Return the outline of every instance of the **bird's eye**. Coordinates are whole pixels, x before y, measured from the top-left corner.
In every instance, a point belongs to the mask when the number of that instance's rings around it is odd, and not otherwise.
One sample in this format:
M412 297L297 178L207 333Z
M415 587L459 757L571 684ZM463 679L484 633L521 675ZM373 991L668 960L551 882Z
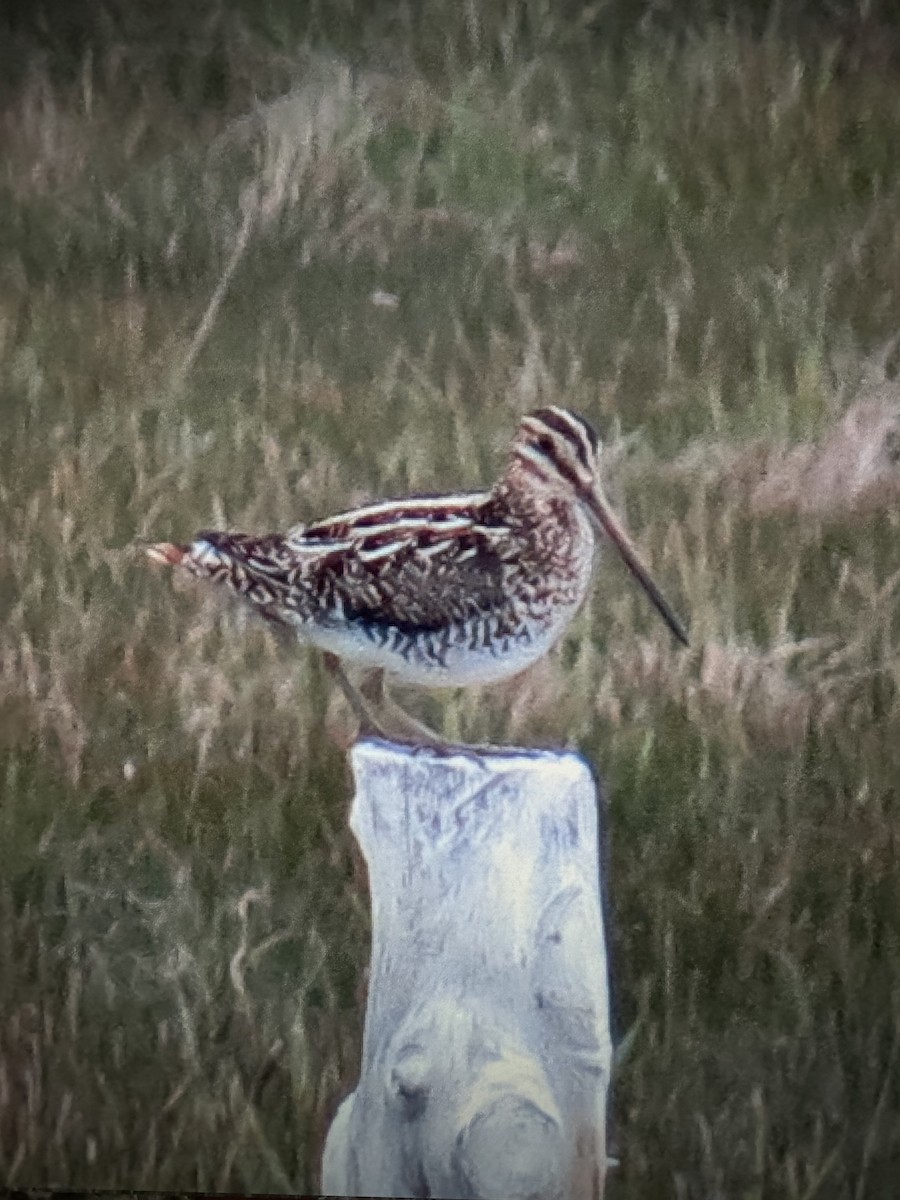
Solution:
M545 435L538 438L538 448L547 455L551 455L553 453L554 447L552 439Z

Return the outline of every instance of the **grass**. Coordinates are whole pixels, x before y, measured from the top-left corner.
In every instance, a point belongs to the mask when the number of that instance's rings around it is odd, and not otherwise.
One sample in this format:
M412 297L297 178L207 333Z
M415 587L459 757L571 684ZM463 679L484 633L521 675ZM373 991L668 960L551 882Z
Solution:
M86 44L50 23L8 79L0 112L0 390L0 769L0 1181L8 1185L281 1191L315 1188L323 1129L358 1071L369 918L362 869L345 824L351 783L340 744L347 718L314 659L192 589L174 590L128 549L137 537L178 538L206 525L272 529L377 496L478 485L492 478L519 412L546 401L582 409L605 434L612 489L660 579L690 619L695 649L679 653L615 564L600 573L591 603L556 654L510 686L410 701L454 737L576 745L610 787L616 980L629 1043L613 1096L621 1163L609 1195L871 1200L892 1195L900 1161L900 932L897 780L900 776L897 465L900 389L894 382L900 169L893 147L900 108L895 66L825 28L803 40L775 18L750 31L710 10L677 33L651 18L605 41L602 15L533 3L400 9L398 18L349 2L328 8L209 7L195 27L129 31L118 8Z

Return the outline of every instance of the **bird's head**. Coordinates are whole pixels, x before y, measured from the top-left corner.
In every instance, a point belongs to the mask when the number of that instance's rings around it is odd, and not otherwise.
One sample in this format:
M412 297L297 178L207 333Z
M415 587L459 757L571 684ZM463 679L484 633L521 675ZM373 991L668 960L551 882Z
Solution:
M600 477L601 443L596 432L584 418L564 408L552 406L535 410L522 418L511 448L511 469L534 491L574 498L613 543L627 566L678 640L687 646L688 638L683 625L650 576L625 529L613 512L603 490Z

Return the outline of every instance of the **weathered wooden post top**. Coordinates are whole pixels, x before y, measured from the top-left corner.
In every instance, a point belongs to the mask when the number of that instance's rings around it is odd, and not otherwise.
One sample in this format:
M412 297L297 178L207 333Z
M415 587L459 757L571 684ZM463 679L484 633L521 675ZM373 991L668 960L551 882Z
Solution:
M352 823L370 868L374 942L361 1080L339 1111L326 1144L323 1183L332 1194L449 1197L587 1197L600 1187L605 1167L602 1133L610 1059L595 793L588 767L573 754L444 751L367 739L352 752L357 785ZM502 473L489 491L383 501L271 535L204 530L189 544L161 542L144 547L151 559L228 587L263 615L318 648L364 729L385 729L344 671L345 664L359 667L382 702L385 677L435 689L488 684L520 674L555 645L583 603L590 585L597 530L612 545L678 641L688 646L688 632L653 580L601 486L601 440L584 416L551 404L521 417Z
M586 762L574 754L538 751L446 751L370 739L357 743L351 753L356 787L350 822L368 863L373 917L372 957L360 1082L335 1116L326 1142L321 1185L326 1193L339 1196L551 1198L586 1200L601 1194L605 1172L605 1112L611 1060L605 947L599 886L597 788Z

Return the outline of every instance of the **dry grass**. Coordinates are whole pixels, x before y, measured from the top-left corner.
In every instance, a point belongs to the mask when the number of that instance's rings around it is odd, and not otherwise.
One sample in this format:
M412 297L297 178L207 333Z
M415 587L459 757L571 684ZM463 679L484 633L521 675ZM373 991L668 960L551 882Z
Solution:
M0 1182L11 1185L299 1191L314 1187L323 1128L357 1072L368 919L361 867L346 827L345 715L314 660L191 587L174 591L130 550L136 538L180 537L208 524L275 529L370 497L489 481L519 411L548 400L581 409L604 430L613 491L666 589L690 617L694 648L681 654L612 561L562 649L515 685L410 702L457 737L576 745L604 775L610 796L615 960L620 1024L631 1032L613 1095L621 1162L608 1196L873 1198L892 1195L900 1161L900 858L897 843L900 717L898 396L889 341L896 335L898 94L891 63L854 75L824 42L804 55L776 31L755 39L710 23L684 40L646 32L613 55L578 17L534 18L512 4L454 10L434 4L402 28L351 4L326 41L317 16L307 30L220 14L203 29L221 77L213 104L179 58L174 87L137 46L115 41L62 74L36 62L4 99L0 188L0 388L0 604Z

